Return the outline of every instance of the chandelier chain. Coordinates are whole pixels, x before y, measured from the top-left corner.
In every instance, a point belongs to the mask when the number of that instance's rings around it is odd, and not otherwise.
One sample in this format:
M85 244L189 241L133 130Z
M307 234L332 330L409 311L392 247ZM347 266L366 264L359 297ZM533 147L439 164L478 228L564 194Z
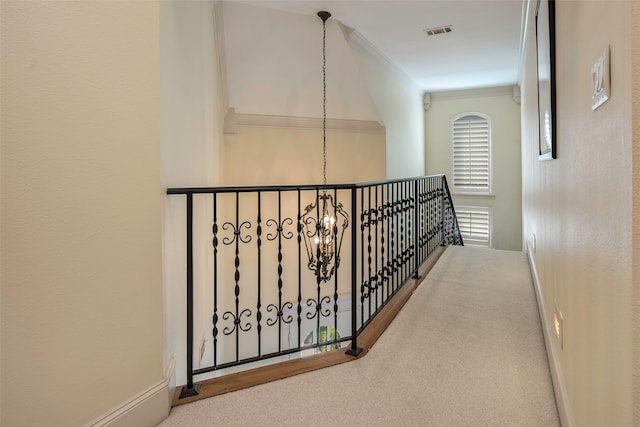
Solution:
M326 170L326 110L326 90L327 92L326 83L326 22L327 21L323 20L323 184L327 185Z

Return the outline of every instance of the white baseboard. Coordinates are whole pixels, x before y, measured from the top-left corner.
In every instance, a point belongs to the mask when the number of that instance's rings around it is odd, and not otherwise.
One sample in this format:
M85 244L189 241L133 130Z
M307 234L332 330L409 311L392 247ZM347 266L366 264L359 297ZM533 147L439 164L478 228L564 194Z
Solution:
M135 396L88 425L90 427L129 427L133 426L140 427L155 427L169 415L170 404L167 396L174 396L170 392L169 381L166 379L155 384L139 394Z
M176 387L176 381L175 368L176 364L175 359L172 354L165 370L165 381L168 387L168 391L167 414L170 412L172 405Z
M543 296L534 257L532 255L532 249L527 241L527 254L535 290L545 343L555 395L556 403L562 427L574 427L576 426L567 391L563 372L559 359L557 342L552 334L550 318Z

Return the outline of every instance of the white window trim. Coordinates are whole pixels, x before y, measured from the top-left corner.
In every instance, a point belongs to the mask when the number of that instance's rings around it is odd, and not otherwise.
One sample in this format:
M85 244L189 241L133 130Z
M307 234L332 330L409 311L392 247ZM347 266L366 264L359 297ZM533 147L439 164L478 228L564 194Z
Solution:
M490 116L484 113L476 112L463 112L451 118L450 123L450 157L452 193L456 195L471 195L494 196L492 192L493 186L493 179L492 130L492 124ZM472 189L472 188L456 186L454 176L454 148L453 144L454 134L454 124L456 120L468 116L478 116L487 120L488 128L488 153L489 157L488 174L488 189Z

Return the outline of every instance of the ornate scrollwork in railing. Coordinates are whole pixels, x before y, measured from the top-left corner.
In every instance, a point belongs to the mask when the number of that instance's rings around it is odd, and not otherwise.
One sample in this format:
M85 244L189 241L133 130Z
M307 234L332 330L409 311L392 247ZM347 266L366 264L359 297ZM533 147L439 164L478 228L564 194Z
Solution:
M437 176L354 185L293 187L262 187L170 189L168 194L187 194L187 383L185 395L197 393L192 376L316 348L333 349L350 342L349 354L358 355L357 336L406 282L417 275L418 268L439 245L463 244L445 177ZM211 346L201 347L200 369L192 369L195 348L193 320L204 316L194 313L194 288L203 289L206 281L213 289L201 293L212 297L199 300L199 307L209 312ZM194 213L193 198L197 195L208 196L212 201L206 234L210 237L209 251L194 252L194 216L200 224L203 219ZM200 272L196 283L194 269ZM319 331L326 335L322 340Z

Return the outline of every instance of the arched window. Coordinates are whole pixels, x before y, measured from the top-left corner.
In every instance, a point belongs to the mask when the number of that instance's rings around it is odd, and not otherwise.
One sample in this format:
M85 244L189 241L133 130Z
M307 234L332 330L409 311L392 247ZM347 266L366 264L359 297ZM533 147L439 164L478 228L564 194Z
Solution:
M452 161L453 191L459 193L472 193L491 194L491 153L490 149L491 131L489 116L481 113L464 113L452 118Z

